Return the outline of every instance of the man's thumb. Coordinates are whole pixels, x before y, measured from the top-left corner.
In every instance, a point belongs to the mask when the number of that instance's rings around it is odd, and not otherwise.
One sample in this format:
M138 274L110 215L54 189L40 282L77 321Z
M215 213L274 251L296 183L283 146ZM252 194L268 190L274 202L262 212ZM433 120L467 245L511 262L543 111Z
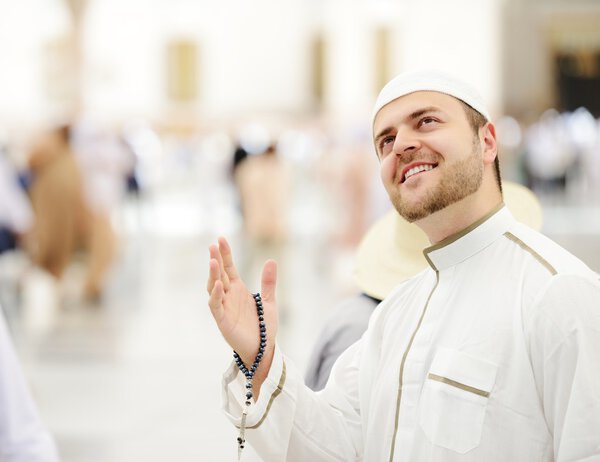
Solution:
M263 300L275 301L275 296L277 276L277 263L273 260L267 260L264 265L262 273L261 284L261 292Z

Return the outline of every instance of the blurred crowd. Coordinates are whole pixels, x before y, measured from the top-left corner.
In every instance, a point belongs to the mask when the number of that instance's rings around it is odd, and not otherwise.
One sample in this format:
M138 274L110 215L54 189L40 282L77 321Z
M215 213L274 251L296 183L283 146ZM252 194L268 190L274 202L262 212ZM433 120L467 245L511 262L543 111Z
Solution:
M57 126L34 135L20 157L7 139L2 140L0 163L0 229L1 239L0 250L3 256L16 251L26 256L29 263L17 277L17 283L21 283L34 271L41 272L52 281L56 305L61 303L60 282L72 262L77 259L84 261L85 272L80 293L82 301L96 304L101 301L107 278L117 250L117 237L111 217L126 192L138 193L139 187L136 178L136 151L125 133L116 134L98 129L83 121L76 124Z
M342 250L352 251L370 224L386 212L388 202L377 178L377 164L366 132L349 128L339 129L310 123L276 132L254 121L234 129L199 133L194 130L164 130L150 128L150 124L134 122L112 130L83 119L38 133L16 150L7 135L0 140L0 259L18 251L28 262L15 277L17 286L22 285L33 272L44 275L54 288L51 292L57 307L62 305L61 280L74 261L83 267L78 297L83 304L98 305L106 290L111 269L119 255L119 230L115 228L115 215L124 201L140 199L159 192L161 182L177 181L178 170L190 173L201 186L202 220L218 223L223 214L219 204L226 198L237 216L238 227L244 249L241 270L249 280L256 279L265 258L285 259L285 246L301 235L318 236ZM583 107L573 112L547 111L530 123L521 123L511 117L499 118L498 127L504 178L526 184L542 198L573 196L593 198L600 188L600 122Z
M560 112L555 109L548 109L538 118L527 124L518 122L514 117L503 117L498 122L499 140L502 146L501 157L507 165L505 177L513 178L526 185L548 201L566 199L572 202L588 202L596 197L600 186L600 165L597 160L600 153L600 119L596 119L586 108L581 107L572 112Z

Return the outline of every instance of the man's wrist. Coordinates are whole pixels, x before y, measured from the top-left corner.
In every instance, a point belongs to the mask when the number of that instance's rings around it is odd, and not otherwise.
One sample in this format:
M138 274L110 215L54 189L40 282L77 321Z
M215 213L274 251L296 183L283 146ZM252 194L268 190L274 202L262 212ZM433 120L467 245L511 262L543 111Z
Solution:
M259 366L256 371L253 381L254 399L258 400L259 395L261 386L268 376L270 371L274 356L275 346L271 345L266 347L265 353L261 362Z

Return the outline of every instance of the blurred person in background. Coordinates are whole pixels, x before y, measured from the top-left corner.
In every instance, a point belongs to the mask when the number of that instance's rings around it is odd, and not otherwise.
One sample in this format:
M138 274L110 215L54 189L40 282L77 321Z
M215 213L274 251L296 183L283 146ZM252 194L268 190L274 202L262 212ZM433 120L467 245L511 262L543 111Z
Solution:
M237 179L238 168L248 157L248 152L243 146L239 140L234 143L231 162L230 171L230 179L232 183L236 186L237 190L237 194L235 198L236 202L236 208L242 218L242 222L244 221L243 210L241 202L241 191L238 184Z
M429 244L426 234L416 225L403 219L395 210L391 210L369 228L358 246L355 257L354 280L361 292L345 299L336 305L323 326L311 353L305 376L306 385L316 391L324 389L334 363L343 352L360 338L367 328L369 319L377 305L387 297L401 282L414 276L428 266L423 251ZM542 226L542 207L536 196L528 188L512 182L503 181L504 201L517 220L540 232Z
M89 212L84 201L82 175L70 144L71 128L65 125L43 134L34 144L28 158L28 166L31 173L31 181L29 192L35 216L30 249L34 263L58 280L62 277L76 250L84 245L89 224Z
M354 128L348 130L329 162L331 164L328 169L326 181L331 182L332 178L339 176L335 193L340 199L339 209L340 213L339 219L344 226L337 226L335 231L339 234L334 237L335 243L346 249L351 249L355 247L371 222L380 216L374 217L370 214L381 212L374 201L381 198L373 197L372 183L376 165L372 158L366 156L368 135L362 130Z
M568 179L569 192L577 195L587 203L594 197L598 197L594 185L600 184L598 156L600 155L600 135L598 131L600 121L597 121L594 117L586 108L581 107L572 112L563 114L562 119L567 129L569 140L576 150L574 166Z
M265 259L270 258L282 259L288 232L287 225L287 209L289 205L288 197L290 184L286 167L278 155L276 145L272 143L268 145L263 153L248 155L235 169L235 182L239 192L244 229L244 237L247 241L246 263L242 269L247 278L258 280L262 263ZM282 297L286 288L282 287Z
M138 168L139 156L135 142L125 132L119 136L119 140L123 149L124 155L129 158L126 164L129 164L129 170L125 172L126 194L136 199L139 199L141 192L141 186Z
M4 144L0 138L0 254L7 251L13 250L24 245L25 236L30 232L33 225L34 217L32 208L28 197L23 187L20 183L18 173L11 160Z
M568 133L563 117L554 108L544 112L538 121L533 124L527 129L525 139L525 164L529 185L536 193L545 195L564 194L567 184L569 173L576 164L577 156L577 150Z
M242 143L237 142L234 147L233 157L232 162L231 169L232 175L234 179L238 168L244 160L248 157L248 153L241 144Z
M209 248L209 307L221 333L237 355L223 377L223 407L230 421L240 429L238 452L248 440L265 461L398 460L467 461L567 461L600 457L600 298L599 276L574 256L533 229L517 221L504 204L498 163L495 127L484 102L475 89L463 81L436 70L404 73L391 80L381 91L373 109L373 139L379 161L382 181L398 214L422 228L432 245L423 250L429 267L393 290L375 311L362 338L343 353L336 362L325 390L314 392L305 386L302 375L276 344L278 320L276 297L277 265L270 259L264 265L261 283L262 301L259 305L237 273L229 245L224 238Z
M0 305L0 462L58 462L59 458L53 439L44 426L39 416L25 377L19 363L4 317L2 308Z
M112 215L125 197L128 176L135 169L135 157L125 147L116 134L96 126L93 122L82 119L75 124L73 139L74 150L83 174L84 194L85 203L90 212L88 242L89 259L84 291L84 298L92 302L100 302L106 286L108 276L116 255L118 241L112 222Z

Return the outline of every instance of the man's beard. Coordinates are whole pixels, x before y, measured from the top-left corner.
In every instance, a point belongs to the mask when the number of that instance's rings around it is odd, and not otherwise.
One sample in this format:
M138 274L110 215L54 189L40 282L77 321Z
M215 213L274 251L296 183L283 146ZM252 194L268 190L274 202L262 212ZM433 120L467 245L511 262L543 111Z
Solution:
M471 155L448 166L445 171L440 182L434 187L426 192L426 196L418 203L412 204L402 200L399 194L391 197L392 202L399 214L409 222L418 221L461 200L477 191L481 185L483 176L483 167L481 163L481 154L475 142Z

